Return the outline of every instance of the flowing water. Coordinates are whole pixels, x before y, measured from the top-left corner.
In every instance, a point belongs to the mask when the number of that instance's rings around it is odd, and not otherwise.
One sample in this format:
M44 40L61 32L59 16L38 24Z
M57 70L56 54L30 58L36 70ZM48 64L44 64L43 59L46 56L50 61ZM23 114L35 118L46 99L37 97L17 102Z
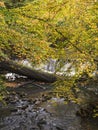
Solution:
M12 88L8 90L10 93L11 94L4 98L7 105L3 106L1 104L0 111L0 130L98 130L98 118L82 118L76 115L77 111L79 110L79 106L76 104L72 102L69 102L67 105L64 98L60 98L52 97L48 94L47 96L47 93L48 89L44 90L35 86L29 85L23 87L12 89ZM43 87L46 87L48 85L43 85ZM49 84L48 87L49 89Z

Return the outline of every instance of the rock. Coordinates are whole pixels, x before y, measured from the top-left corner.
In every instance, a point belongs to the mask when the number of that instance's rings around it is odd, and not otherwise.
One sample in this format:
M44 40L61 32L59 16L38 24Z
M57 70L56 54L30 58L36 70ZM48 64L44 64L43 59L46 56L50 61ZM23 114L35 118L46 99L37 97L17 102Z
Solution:
M23 92L18 95L22 98L23 98L27 96L27 94Z
M17 100L12 100L8 103L15 104L16 104Z
M40 125L47 124L46 120L44 119L42 119L38 121L37 125L39 126Z
M39 100L35 102L35 105L38 105L42 102Z
M17 112L18 111L17 108L14 108L9 111L13 112Z
M34 127L34 125L29 129L32 130L39 130L39 128L35 125Z
M56 126L56 129L59 130L66 130L58 126Z

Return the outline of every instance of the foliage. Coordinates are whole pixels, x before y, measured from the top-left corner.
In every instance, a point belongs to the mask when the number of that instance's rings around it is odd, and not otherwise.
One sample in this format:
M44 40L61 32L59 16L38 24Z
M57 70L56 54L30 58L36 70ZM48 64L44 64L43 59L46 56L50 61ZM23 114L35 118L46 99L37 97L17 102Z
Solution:
M28 2L33 1L31 0L3 0L6 7L7 8L9 9L14 8L25 6L27 3Z
M44 32L44 26L39 22L33 18L32 19L32 15L35 13L32 9L32 5L30 4L29 6L29 4L25 7L12 9L0 8L1 21L0 24L1 28L0 29L0 42L1 58L18 58L22 59L23 58L27 58L34 62L33 63L37 62L38 63L43 60L50 56L48 54L52 52L49 47L49 43L43 39L44 36L40 34L43 34ZM25 12L27 15L29 16L25 16Z
M98 117L98 105L96 105L96 107L93 111L93 115L94 119L96 117Z
M55 47L54 52L59 58L65 60L65 61L68 59L72 60L76 60L75 65L75 66L79 66L78 70L83 64L87 64L85 68L89 69L90 66L94 66L95 68L94 60L98 54L97 55L98 51L97 43L98 45L97 32L97 26L98 22L97 17L97 2L91 1L74 1L76 0L69 1L61 0L63 1L55 0L51 1L45 0L47 1L40 0L42 1L36 0L31 2L23 0L21 2L22 3L26 2L27 4L26 6L14 8L14 4L12 9L2 8L0 9L1 21L0 23L2 27L0 30L1 53L8 54L10 55L6 55L11 58L11 57L15 56L22 57L28 57L28 58L36 60L41 59L41 57L45 58L49 52L54 51L48 46L52 43ZM8 3L14 3L15 5L21 1L18 0L14 1L9 0ZM38 57L35 55L39 53ZM90 65L85 62L88 61ZM13 52L11 51L14 50Z
M12 1L14 0L6 0L5 6L0 6L0 55L1 59L12 59L17 58L21 59L25 58L29 59L33 63L40 63L46 60L51 57L51 58L60 59L60 68L64 65L66 61L69 61L75 69L76 73L75 78L71 79L73 82L66 81L66 83L64 78L62 82L57 82L59 86L67 86L68 91L72 87L75 80L80 77L85 71L90 76L92 76L92 72L97 69L98 59L97 61L98 53L98 2L95 0L51 0L53 1L45 0L22 0L21 2L18 0Z

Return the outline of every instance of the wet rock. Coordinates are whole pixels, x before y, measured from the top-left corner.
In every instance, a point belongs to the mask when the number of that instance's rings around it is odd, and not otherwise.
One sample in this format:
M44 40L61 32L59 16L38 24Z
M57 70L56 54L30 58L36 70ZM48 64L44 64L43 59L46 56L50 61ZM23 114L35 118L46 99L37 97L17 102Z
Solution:
M28 95L27 94L23 92L18 95L22 98L24 98Z
M35 102L35 105L38 105L42 102L39 100Z
M23 110L24 110L28 108L28 105L24 105L20 108Z
M33 102L33 99L25 99L23 100L27 100L29 104L31 104L32 106Z
M50 125L40 125L39 129L40 127L40 130L58 130Z
M17 112L19 110L16 108L14 108L9 111L13 112Z
M66 127L65 129L58 126L56 126L56 129L59 130L66 130Z
M37 123L38 126L45 124L47 124L46 120L44 119L40 119Z
M9 101L9 103L14 104L16 104L17 100L13 100Z
M40 129L36 126L33 126L29 129L32 130L38 130Z
M34 105L39 99L37 98L36 98L33 100Z

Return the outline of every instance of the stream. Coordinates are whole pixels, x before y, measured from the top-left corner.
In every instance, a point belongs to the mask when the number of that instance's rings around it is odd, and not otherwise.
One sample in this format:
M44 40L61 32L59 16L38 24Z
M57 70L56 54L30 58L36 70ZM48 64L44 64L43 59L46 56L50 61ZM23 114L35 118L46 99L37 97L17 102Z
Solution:
M96 118L88 117L82 118L76 114L79 109L79 105L75 104L76 103L69 101L71 102L66 103L64 98L59 98L51 96L51 93L49 93L51 86L52 85L47 84L43 84L43 88L46 88L44 89L30 84L21 87L13 88L8 88L8 92L11 94L9 94L4 98L5 102L5 105L2 105L2 103L0 103L0 130L98 130L98 120L97 116Z

